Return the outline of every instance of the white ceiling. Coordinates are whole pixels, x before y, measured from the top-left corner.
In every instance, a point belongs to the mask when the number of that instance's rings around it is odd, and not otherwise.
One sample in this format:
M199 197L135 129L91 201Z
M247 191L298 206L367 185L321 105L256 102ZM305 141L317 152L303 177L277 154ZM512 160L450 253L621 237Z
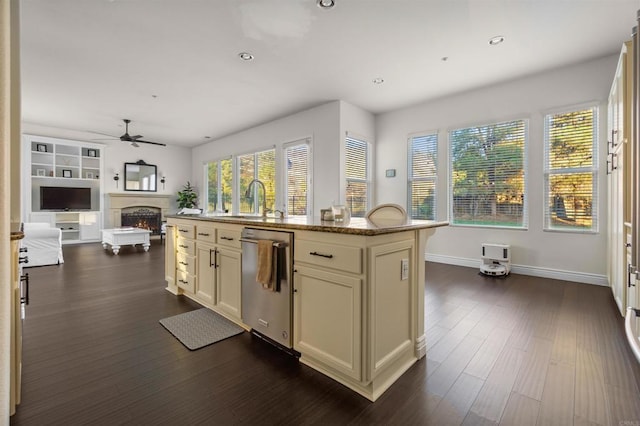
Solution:
M118 135L124 133L121 118L132 119L130 134L144 134L144 139L176 145L193 146L233 133L338 98L377 114L484 85L619 52L621 43L630 38L640 0L536 0L337 0L334 10L321 10L313 0L21 0L21 36L23 131L35 132L47 125L49 136L90 139L101 137L86 131ZM489 46L488 39L499 34L507 39L499 46ZM249 63L239 59L238 52L251 52L256 58ZM379 86L371 81L380 76L385 82Z

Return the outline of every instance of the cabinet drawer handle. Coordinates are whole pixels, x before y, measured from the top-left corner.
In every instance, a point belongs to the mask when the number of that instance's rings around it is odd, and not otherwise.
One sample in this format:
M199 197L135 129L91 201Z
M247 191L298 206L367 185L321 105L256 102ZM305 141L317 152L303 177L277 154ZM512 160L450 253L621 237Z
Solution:
M232 241L234 240L234 238L223 236L221 236L222 241L223 240Z
M188 245L184 245L180 244L179 246L180 248L184 248L186 249L190 247Z
M210 236L210 234L208 233L198 233L199 236Z
M189 284L187 283L189 282L181 279L177 280L181 283L185 284Z
M322 257L331 259L334 256L331 254L325 254L319 253L314 251L309 253L310 255Z
M190 230L184 229L179 229L180 232L188 233L189 231Z
M186 262L180 261L179 264L186 266L188 266L188 263Z

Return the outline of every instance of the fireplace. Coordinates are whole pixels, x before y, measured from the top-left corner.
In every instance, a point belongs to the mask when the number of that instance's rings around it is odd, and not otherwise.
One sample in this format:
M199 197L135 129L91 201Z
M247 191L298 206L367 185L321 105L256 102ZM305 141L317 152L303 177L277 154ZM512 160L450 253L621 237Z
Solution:
M151 230L153 235L159 235L161 228L161 209L153 207L130 207L121 209L121 226L124 227L129 227L128 226Z
M151 229L154 234L159 234L161 225L172 206L172 195L150 194L111 193L106 196L108 212L105 223L105 228L118 228L124 226L136 226ZM138 218L128 216L137 212ZM141 221L150 221L152 222L148 224L138 223ZM150 218L151 214L157 214L158 218ZM135 222L129 222L130 219Z

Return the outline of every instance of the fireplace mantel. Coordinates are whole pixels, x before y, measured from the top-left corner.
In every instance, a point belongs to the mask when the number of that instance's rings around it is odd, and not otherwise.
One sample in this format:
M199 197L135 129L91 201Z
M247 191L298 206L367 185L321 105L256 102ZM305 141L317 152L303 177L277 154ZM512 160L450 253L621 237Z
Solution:
M106 224L106 227L111 227L116 228L121 226L121 217L122 209L132 207L153 207L161 209L161 220L165 221L165 216L168 214L171 207L171 201L174 196L172 195L148 194L109 193L106 196L107 200L108 214L108 218L111 224Z

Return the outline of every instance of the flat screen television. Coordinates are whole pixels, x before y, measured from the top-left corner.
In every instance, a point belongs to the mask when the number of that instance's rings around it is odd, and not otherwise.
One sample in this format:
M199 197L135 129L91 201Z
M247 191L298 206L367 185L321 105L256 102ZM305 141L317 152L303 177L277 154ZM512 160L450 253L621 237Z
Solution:
M91 210L91 188L65 187L40 186L40 210Z

